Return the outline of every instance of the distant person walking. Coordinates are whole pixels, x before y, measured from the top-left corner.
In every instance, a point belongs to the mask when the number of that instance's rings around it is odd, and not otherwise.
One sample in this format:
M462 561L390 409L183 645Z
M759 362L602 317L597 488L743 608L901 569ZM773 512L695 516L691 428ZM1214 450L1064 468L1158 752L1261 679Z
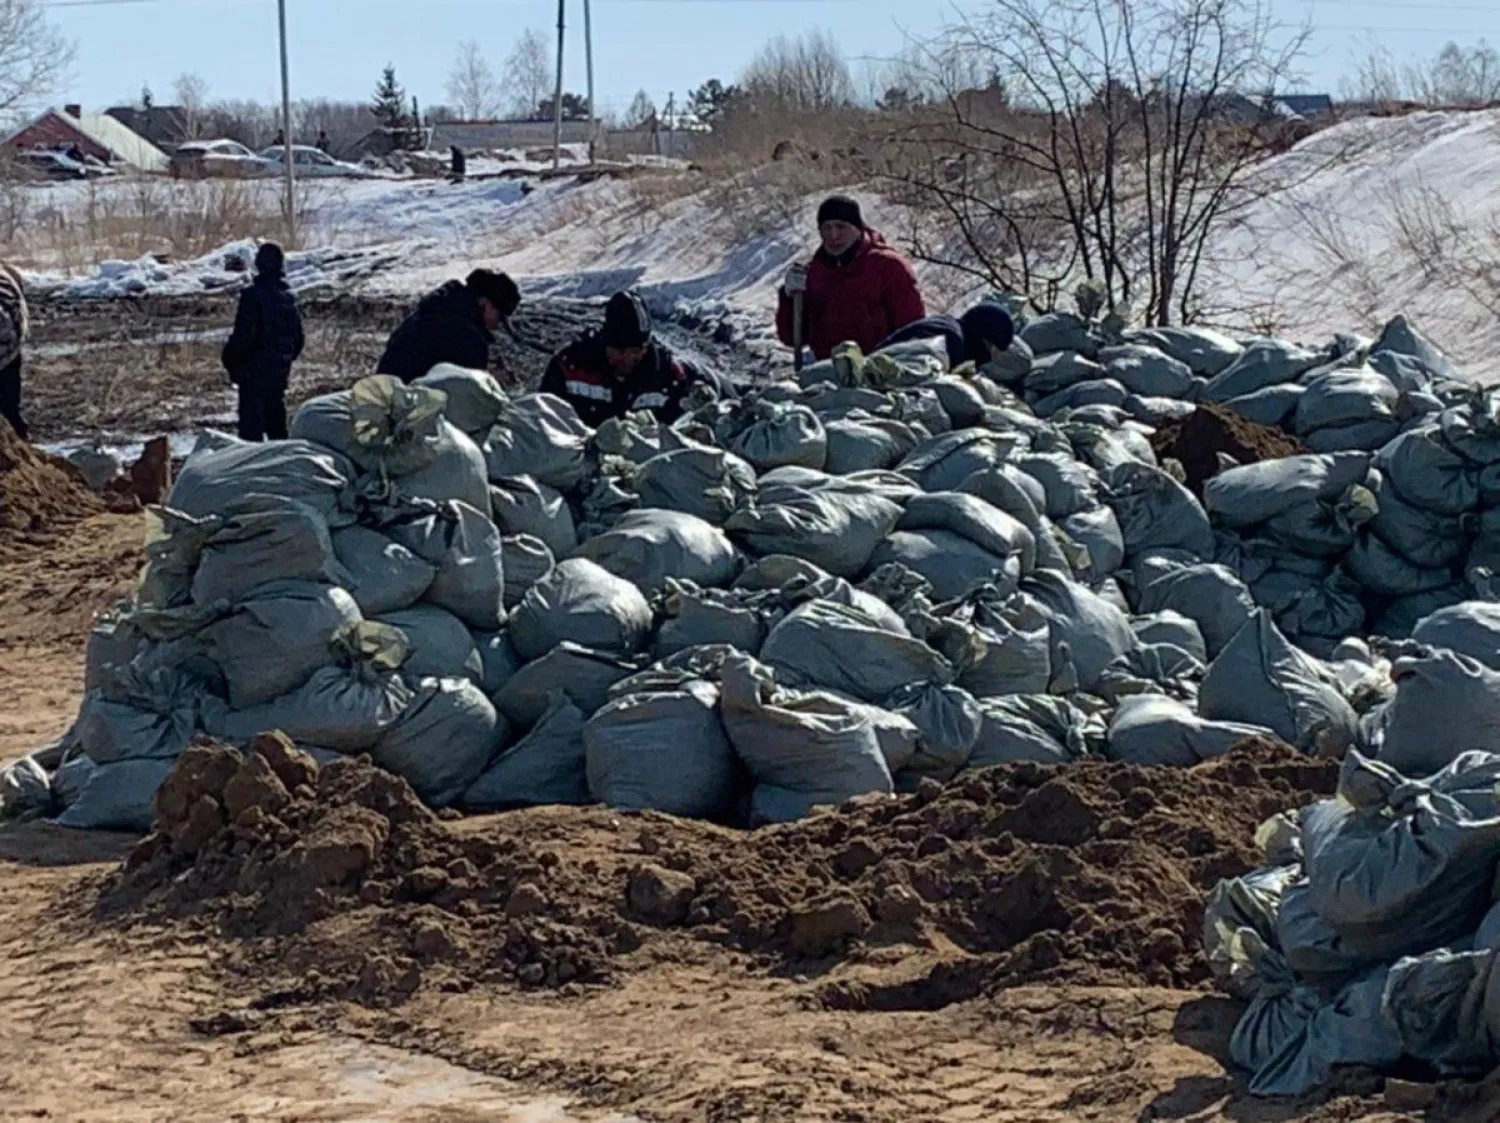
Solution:
M435 366L444 362L475 370L489 370L489 351L494 332L516 312L521 300L517 284L505 273L477 269L464 282L450 281L428 295L391 335L376 372L393 375L409 383L427 374Z
M29 314L22 280L18 272L6 263L0 263L0 414L23 440L29 439L29 431L21 413L21 379L24 347L29 337Z
M912 267L876 231L866 226L858 201L845 196L831 196L820 207L817 215L821 244L809 264L795 264L787 273L780 295L776 329L782 342L795 348L799 342L810 348L815 359L827 359L838 344L853 341L868 355L897 330L925 317L925 308ZM799 296L802 307L801 332L796 331L795 312Z
M279 244L268 242L260 245L255 258L256 277L240 296L234 329L222 352L222 364L238 390L238 435L246 441L278 440L288 437L285 396L293 363L300 357L304 346L304 333L297 301L286 280L284 254Z
M467 161L465 153L456 145L452 145L450 149L451 179L452 183L461 183L465 181L466 177Z
M317 149L325 154L330 154L331 142L325 130L320 130L316 142Z

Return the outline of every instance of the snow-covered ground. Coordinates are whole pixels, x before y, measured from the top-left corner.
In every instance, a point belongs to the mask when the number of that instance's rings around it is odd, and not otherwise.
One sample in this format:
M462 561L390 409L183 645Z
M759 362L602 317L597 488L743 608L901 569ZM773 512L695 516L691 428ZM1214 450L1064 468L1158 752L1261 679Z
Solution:
M814 236L815 197L776 202L750 177L733 192L670 171L640 179L546 179L522 174L535 167L495 161L470 168L514 176L455 183L390 178L316 186L304 240L315 248L291 257L294 283L411 295L482 265L508 270L534 295L598 297L630 284L661 309L674 306L734 320L748 342L769 344L776 285L788 265L809 249ZM1500 380L1500 170L1500 111L1357 120L1331 128L1264 166L1261 174L1295 184L1287 193L1252 204L1214 242L1203 292L1217 319L1231 326L1319 341L1343 330L1371 330L1397 311L1408 314L1477 375ZM242 275L224 270L227 253L249 251L248 242L179 264L105 262L86 277L37 276L36 283L78 295L200 291L241 283ZM950 272L919 270L931 305L944 310L972 294ZM864 199L872 223L899 230L903 216L868 194ZM81 187L51 187L48 205L60 212L83 204Z

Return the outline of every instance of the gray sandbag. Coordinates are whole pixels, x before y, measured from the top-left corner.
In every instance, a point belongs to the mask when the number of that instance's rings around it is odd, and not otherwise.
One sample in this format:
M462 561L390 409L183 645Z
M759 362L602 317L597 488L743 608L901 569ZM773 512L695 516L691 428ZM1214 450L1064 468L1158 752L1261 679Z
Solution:
M554 556L541 539L526 535L501 537L504 581L504 608L512 611L532 587L552 573L555 567Z
M710 818L732 806L735 795L735 756L718 714L719 690L709 682L690 682L677 691L625 696L608 703L585 724L588 787L593 797L611 807L634 810L654 810L685 817Z
M583 805L592 802L587 780L584 734L585 717L565 695L558 695L545 715L525 737L494 760L459 799L459 805L470 812L485 812L544 805Z
M780 592L784 604L795 604L817 599L830 600L856 609L880 627L904 635L908 630L900 615L877 596L855 587L843 579L834 577L807 561L785 555L768 555L751 564L735 582L733 589L738 591L761 592L771 591Z
M1145 396L1132 394L1126 400L1121 408L1135 421L1155 428L1172 422L1185 420L1197 411L1194 402L1169 398Z
M1395 419L1378 419L1348 425L1321 429L1307 434L1302 438L1305 445L1315 453L1334 453L1352 451L1375 451L1381 449L1402 431L1402 422Z
M1367 531L1358 535L1354 545L1344 558L1342 564L1350 576L1370 593L1390 597L1409 596L1441 588L1453 582L1453 574L1450 568L1424 568L1408 561L1375 535Z
M1179 612L1164 610L1156 613L1144 613L1131 619L1131 626L1141 645L1175 647L1206 665L1208 661L1207 644L1197 623Z
M1098 475L1086 465L1068 455L1060 453L1044 453L1016 457L1013 462L1018 469L1034 478L1042 485L1046 498L1045 514L1056 521L1097 506Z
M1333 558L1342 555L1357 543L1361 531L1378 513L1378 499L1373 489L1363 485L1352 485L1335 499L1304 502L1278 515L1264 525L1263 532L1268 539L1295 553L1308 557Z
M726 521L725 530L752 553L760 555L789 555L801 558L840 578L857 578L866 568L875 549L896 526L903 508L871 490L853 484L827 485L811 489L781 485L763 486L758 495ZM671 576L692 578L690 574L675 573Z
M1102 474L1101 499L1114 511L1118 520L1127 556L1134 557L1158 550L1181 550L1203 559L1213 558L1216 544L1208 516L1195 496L1167 473L1145 464L1128 462Z
M287 430L291 439L307 442L321 447L353 462L360 449L354 438L351 391L347 389L313 397L302 403L290 420ZM215 449L246 442L233 441L208 446ZM194 452L210 450L207 448L195 448Z
M1312 638L1339 639L1363 632L1367 615L1363 601L1364 589L1342 571L1336 571L1326 578L1316 579L1274 570L1269 576L1251 586L1251 591L1256 603L1274 614L1277 625L1286 634L1305 643Z
M1466 1075L1477 1079L1494 1067L1500 1035L1500 957L1493 948L1478 946L1472 951L1441 950L1402 960L1390 969L1383 997L1383 1009L1404 1055L1435 1066L1443 1075Z
M951 682L955 674L950 664L924 643L906 634L887 630L858 609L823 599L802 605L774 627L761 651L761 661L776 670L779 681L796 688L824 688L878 705L902 687L914 682Z
M1313 659L1289 643L1265 610L1258 611L1213 661L1200 688L1199 713L1206 719L1266 727L1286 742L1305 750L1323 746L1333 752L1354 743L1358 725L1356 714L1324 670Z
M1465 573L1471 573L1478 569L1484 569L1492 573L1500 572L1500 506L1479 514L1474 531L1474 538L1464 565Z
M1077 675L1078 688L1089 690L1112 663L1136 645L1136 639L1125 613L1078 583L1050 571L1039 571L1020 586L1024 603L1049 625L1054 653L1054 675L1058 669L1060 648L1065 645Z
M1085 420L1080 411L1072 410L1057 426L1068 439L1076 456L1098 472L1105 473L1122 465L1133 464L1156 465L1156 455L1146 434L1134 427L1125 425L1126 417L1116 426L1109 426Z
M1412 631L1412 638L1421 644L1446 649L1467 657L1494 671L1500 672L1500 604L1487 601L1471 601L1439 610L1423 619Z
M918 731L917 751L903 769L904 790L912 787L915 781L925 777L946 783L968 764L985 719L978 701L961 687L936 683L914 683L898 691L886 700L885 707L910 721Z
M723 531L700 518L676 512L652 509L627 513L612 529L581 544L571 556L594 561L612 573L635 584L645 595L656 596L665 589L667 578L687 579L703 587L724 587L733 581L742 567L742 559Z
M1458 370L1443 352L1433 344L1402 315L1397 315L1386 324L1379 338L1371 348L1372 357L1384 353L1391 353L1407 356L1417 361L1431 379L1452 380L1460 377Z
M918 445L920 436L910 426L900 422L848 418L826 422L825 427L827 441L826 470L832 475L846 475L856 471L893 468Z
M430 588L436 575L436 567L418 556L405 546L372 529L361 526L350 526L331 534L331 544L338 561L350 576L346 587L365 617L374 617L408 608L418 602Z
M998 432L983 428L974 428L939 435L918 445L897 467L897 471L915 481L922 490L930 492L961 490L960 485L976 473L997 467L1028 446L1029 442L1022 434L1011 432Z
M1121 699L1110 725L1105 755L1108 759L1128 764L1188 767L1226 754L1243 741L1253 738L1272 738L1271 730L1249 724L1211 721L1199 717L1189 705L1161 695L1138 695Z
M1256 602L1247 586L1227 567L1211 563L1183 566L1165 562L1145 563L1135 571L1139 586L1138 611L1147 614L1170 610L1178 612L1194 621L1198 626L1206 645L1208 659L1215 659L1244 627L1256 610Z
M1414 565L1426 568L1450 567L1468 556L1472 534L1464 516L1447 516L1419 508L1404 501L1390 488L1383 488L1378 495L1379 510L1369 524L1369 530L1401 556Z
M484 665L473 636L462 620L442 608L429 604L418 604L410 608L378 617L376 622L398 630L406 641L407 653L403 668L407 675L419 678L463 677L478 684L484 681Z
M1148 345L1185 364L1198 376L1211 379L1222 373L1244 354L1245 347L1225 334L1208 328L1186 327L1160 327L1129 332L1126 336L1127 342Z
M1057 352L1076 352L1090 356L1098 355L1100 343L1089 330L1087 322L1075 314L1064 312L1053 312L1028 321L1020 327L1017 336L1035 356Z
M1033 412L1040 418L1054 418L1063 411L1092 406L1122 407L1130 396L1130 392L1121 384L1111 379L1099 378L1075 383L1035 401L1032 405Z
M1126 551L1123 534L1115 513L1110 507L1102 504L1095 508L1077 513L1061 521L1059 529L1087 552L1090 563L1087 569L1079 574L1086 580L1095 581L1111 576L1124 564Z
M1035 359L1035 354L1031 346L1023 339L1017 336L1005 351L991 357L989 362L980 367L980 372L989 380L1003 387L1015 385L1024 379ZM1090 345L1096 345L1090 337Z
M638 411L607 420L595 431L592 440L594 454L604 457L618 457L640 466L661 454L691 448L704 447L661 421L653 413Z
M735 404L716 426L715 433L719 444L752 466L757 473L764 473L779 467L792 465L821 470L826 463L827 439L822 423L813 412L805 407L781 403L748 401Z
M1352 487L1365 485L1372 459L1365 452L1326 455L1303 455L1281 458L1228 469L1209 479L1204 487L1204 506L1217 522L1235 529L1251 528L1310 504L1335 502Z
M957 534L988 553L1001 557L1016 556L1022 574L1029 574L1035 566L1035 538L1031 531L1019 520L997 509L977 496L958 492L941 492L915 496L908 501L896 528L902 531L943 530Z
M701 589L690 583L669 580L667 590L659 604L664 618L652 650L659 657L665 657L690 648L725 645L753 656L759 653L773 621L783 614L778 593Z
M392 726L385 731L369 754L377 765L404 778L420 798L431 807L440 809L455 804L503 747L508 734L493 705L474 684L466 679L434 678L420 681L410 702Z
M1389 601L1377 612L1372 615L1369 628L1373 634L1395 639L1408 638L1419 622L1438 610L1460 604L1472 598L1474 592L1467 583L1457 582L1443 588Z
M47 770L33 756L27 756L0 770L0 821L24 821L47 817L53 813L57 802Z
M1001 591L993 586L976 590L966 597L936 607L940 620L924 639L936 650L944 653L959 671L957 684L978 698L1018 694L1047 693L1053 682L1050 629L1040 618L1031 627L1015 623L1006 617ZM954 630L957 634L950 637L947 631Z
M581 557L561 562L552 573L529 590L511 616L507 630L517 653L526 661L540 658L565 640L598 651L617 654L634 654L646 644L654 620L650 606L636 585Z
M529 535L541 539L557 559L568 556L579 543L573 515L561 493L526 476L491 481L490 496L490 509L494 521L505 535Z
M507 632L473 633L474 642L481 659L483 672L480 684L487 697L494 698L508 681L518 672L525 662L515 650Z
M1001 698L981 699L979 705L983 720L979 734L967 762L970 769L1025 762L1052 764L1070 763L1089 755L1091 721L1083 711L1065 699L1048 695L1016 695Z
M894 531L875 551L870 560L872 570L891 564L899 564L919 574L931 583L935 594L942 599L954 599L962 596L977 583L994 583L1010 593L1015 590L1022 576L1020 560L1017 555L1000 556L991 553L959 534L945 530Z
M1271 339L1258 339L1247 344L1241 354L1226 368L1211 378L1204 388L1202 400L1233 405L1233 401L1273 389L1282 389L1325 362L1324 356L1289 343Z
M58 825L74 829L127 831L142 833L150 830L155 820L155 793L175 765L175 759L135 759L94 768L77 799L55 820Z
M955 377L937 377L927 382L924 386L936 394L941 405L956 430L984 424L986 400L970 381Z
M383 493L391 499L423 499L436 502L461 501L480 511L489 512L490 506L486 462L482 451L467 434L447 421L441 421L435 438L431 443L431 461L423 467L387 481Z
M496 379L488 371L467 369L450 363L440 363L431 368L427 374L415 380L413 385L442 392L446 399L443 410L445 418L463 432L484 437L499 419L508 400Z
M127 604L99 613L90 629L85 652L84 685L85 693L105 684L118 669L127 666L150 646L151 640L134 624Z
M1479 467L1488 467L1500 462L1500 395L1493 386L1475 389L1461 404L1442 410L1438 420L1444 443L1465 459Z
M1122 384L1133 394L1151 397L1181 398L1187 396L1194 386L1194 377L1191 369L1187 364L1172 358L1155 348L1142 344L1125 344L1101 349L1098 361L1104 365L1106 376Z
M1026 400L1033 402L1039 402L1080 383L1098 381L1104 378L1104 367L1079 353L1068 351L1048 354L1035 360L1023 383Z
M190 456L177 476L165 506L197 519L223 513L236 501L250 495L270 495L303 503L319 511L332 529L355 523L351 489L354 473L353 465L342 457L307 441L289 440L231 446Z
M234 603L258 586L275 581L304 581L343 585L351 583L351 577L335 557L326 520L317 510L303 503L273 496L251 495L235 501L217 521L217 527L203 540L192 582L192 602L204 607L220 601Z
M634 477L634 488L643 508L662 508L696 516L714 525L722 525L756 490L755 471L742 458L723 450L708 448L690 448L664 453L645 462Z
M1379 761L1411 777L1427 776L1449 766L1456 756L1474 749L1500 753L1500 673L1468 656L1448 649L1437 649L1425 654L1396 659L1391 674L1396 686L1396 697L1384 707L1380 720L1384 736L1378 756Z
M957 490L962 493L975 495L997 509L1017 519L1037 536L1042 526L1046 507L1046 491L1038 480L1011 464L1001 464L976 472L962 481Z
M733 657L725 663L722 674L722 721L731 744L758 784L751 808L758 819L781 823L808 815L815 806L839 804L858 795L893 792L892 776L867 709L825 692L804 692L777 686L773 671L749 658Z
M236 744L245 744L261 733L280 730L301 746L315 746L336 752L353 754L371 750L412 704L414 693L399 674L409 652L403 633L388 626L368 621L345 631L335 641L337 663L315 672L305 684L288 694L258 706L235 711L213 701L204 704L204 729L214 738Z
M226 682L231 706L239 709L271 701L303 685L314 672L333 662L332 639L344 628L363 620L353 597L342 589L302 582L281 582L263 586L237 605L223 618L205 628L198 637L206 655L219 666Z
M604 704L612 685L641 669L641 663L564 642L541 658L522 666L503 686L493 699L499 711L519 729L531 729L549 709L551 694L561 691L586 715L591 715Z
M1294 425L1296 434L1303 437L1324 429L1344 427L1377 421L1389 421L1394 418L1399 392L1385 377L1366 368L1341 368L1313 375L1303 381L1305 391L1299 400Z
M1407 503L1417 508L1439 514L1453 516L1473 511L1480 503L1479 469L1443 444L1440 427L1428 425L1402 433L1380 451L1374 462L1385 481Z
M586 449L592 432L579 418L572 406L564 400L549 394L533 394L511 400L505 405L484 447L490 481L528 476L540 484L566 491L578 485L587 471Z
M1142 644L1119 659L1104 672L1094 690L1098 697L1112 704L1118 704L1123 698L1139 695L1163 695L1188 701L1196 701L1197 683L1206 671L1204 662L1181 648L1170 644L1154 645Z
M485 514L463 502L432 503L414 502L396 509L391 518L382 520L381 531L436 568L434 579L425 596L425 600L452 613L477 630L498 630L505 618L504 547L501 532Z
M88 692L82 703L74 731L85 754L96 764L107 765L126 760L151 759L173 760L189 745L200 726L200 702L204 695L203 684L192 676L167 667L146 667L134 663L118 669L104 685Z
M1270 428L1282 428L1294 415L1304 389L1299 383L1268 386L1258 391L1229 399L1224 405L1229 409L1252 422Z

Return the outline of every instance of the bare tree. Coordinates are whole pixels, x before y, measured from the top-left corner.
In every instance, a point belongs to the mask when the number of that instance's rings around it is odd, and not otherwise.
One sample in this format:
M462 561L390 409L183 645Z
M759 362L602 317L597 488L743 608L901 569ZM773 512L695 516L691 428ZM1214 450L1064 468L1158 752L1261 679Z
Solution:
M1345 84L1345 92L1353 98L1370 101L1413 101L1433 106L1470 108L1490 105L1500 101L1500 52L1482 39L1468 48L1449 41L1432 60L1417 63L1399 64L1388 49L1379 46L1356 62L1354 74Z
M182 112L184 140L203 139L207 117L209 84L201 75L194 73L182 73L174 82L174 97Z
M24 110L47 98L65 77L74 57L73 45L47 20L45 6L40 0L0 0L0 114Z
M940 48L970 56L960 75L978 65L991 76L985 89L949 89L942 109L901 132L910 163L893 174L951 215L979 271L995 284L1034 283L1038 260L1057 283L1059 269L1098 283L1112 307L1136 306L1149 324L1189 321L1197 316L1197 288L1213 238L1238 212L1288 184L1257 172L1257 165L1294 139L1268 95L1288 82L1306 43L1306 33L1276 25L1265 0L992 0L989 16L956 27Z
M834 38L826 32L811 32L794 39L780 35L762 47L742 75L740 85L751 100L760 104L801 113L814 113L847 106L856 100L856 89L850 68Z
M643 89L636 93L621 122L622 128L629 130L639 129L647 125L657 117L657 109L647 92Z
M503 98L499 83L478 42L471 40L461 44L446 84L446 90L454 111L462 118L472 120L490 119L500 114Z
M506 83L512 94L513 111L519 117L532 117L536 115L541 102L553 92L555 80L552 52L547 37L537 29L528 29L520 36L507 59L505 66Z

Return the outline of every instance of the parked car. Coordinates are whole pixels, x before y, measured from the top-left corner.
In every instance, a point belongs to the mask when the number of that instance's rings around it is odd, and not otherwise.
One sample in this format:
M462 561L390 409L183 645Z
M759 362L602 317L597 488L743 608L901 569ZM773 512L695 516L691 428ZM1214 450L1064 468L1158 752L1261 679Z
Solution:
M315 147L295 144L292 148L294 174L298 177L320 178L325 177L369 177L371 173L358 165L337 160ZM274 146L262 150L259 156L269 164L273 173L281 174L284 168L285 149L281 146Z
M18 166L37 178L55 181L65 181L101 178L118 174L115 170L100 162L87 156L82 162L61 151L33 149L15 152L14 158Z
M172 156L170 163L171 174L176 178L192 179L215 178L258 178L268 175L273 170L267 161L237 142L226 139L209 141L191 141L180 146Z

